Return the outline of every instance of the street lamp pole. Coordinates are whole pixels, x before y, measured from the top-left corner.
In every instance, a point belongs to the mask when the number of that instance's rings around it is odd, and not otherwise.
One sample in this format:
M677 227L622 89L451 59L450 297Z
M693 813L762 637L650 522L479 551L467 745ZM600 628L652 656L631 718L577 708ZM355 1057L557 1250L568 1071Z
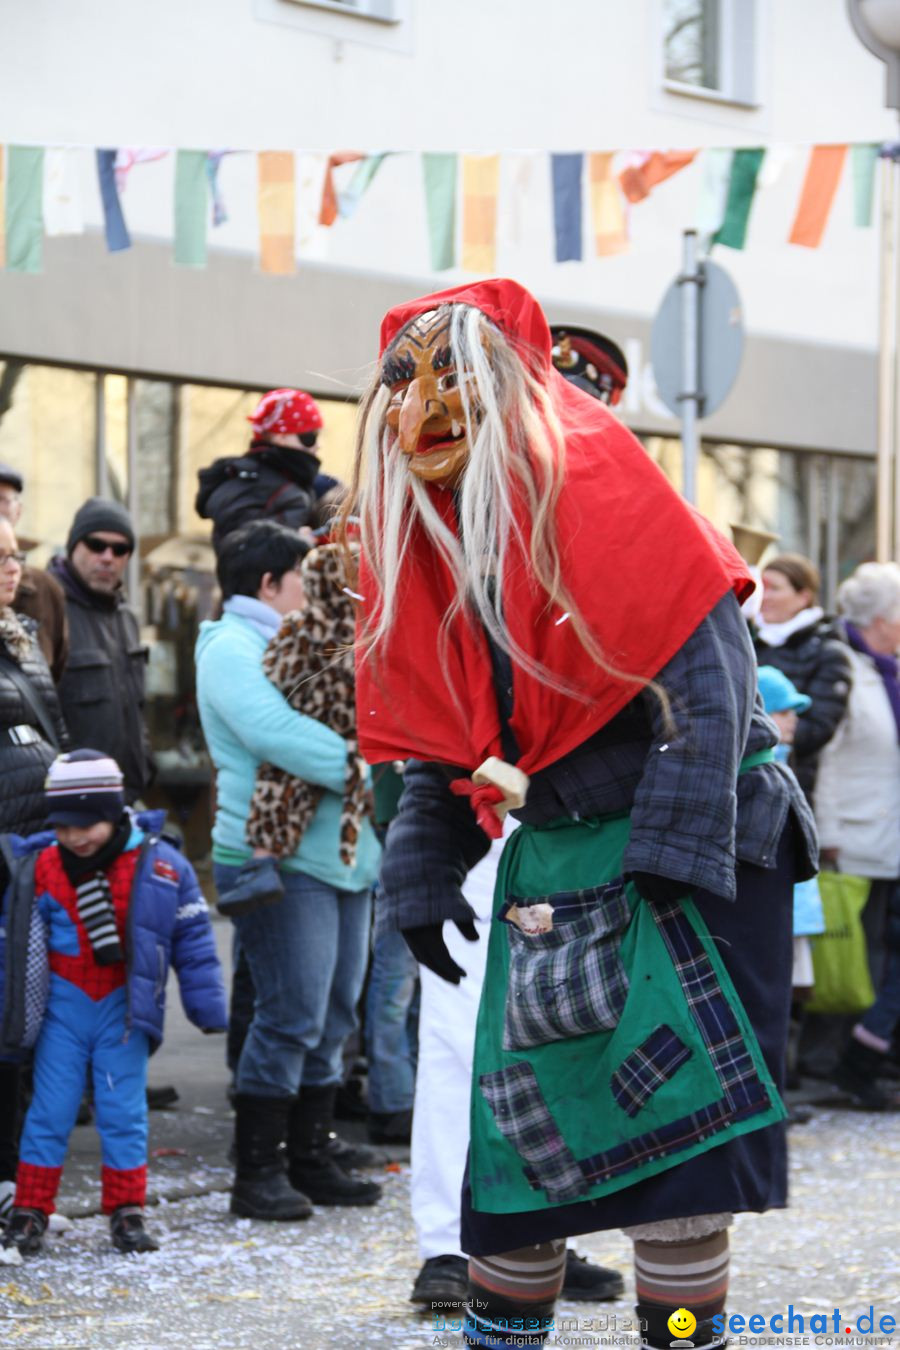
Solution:
M898 208L900 204L900 158L894 153L883 157L881 173L880 286L878 402L876 478L876 556L879 561L888 561L900 551L900 538L894 534L900 529L900 484L898 421L898 393L900 389L900 342L897 337L900 317L900 248L898 244ZM848 15L855 33L866 48L884 62L886 70L885 105L900 112L900 0L847 0Z

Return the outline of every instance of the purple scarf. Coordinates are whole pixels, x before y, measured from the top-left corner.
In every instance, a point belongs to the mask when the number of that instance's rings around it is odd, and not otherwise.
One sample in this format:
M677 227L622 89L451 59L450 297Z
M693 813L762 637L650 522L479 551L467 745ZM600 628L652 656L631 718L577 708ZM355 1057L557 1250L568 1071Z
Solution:
M891 706L898 732L898 741L900 741L900 678L898 678L898 658L894 655L879 653L872 650L866 642L859 631L852 623L845 621L845 628L850 646L856 651L866 655L872 660L883 682Z

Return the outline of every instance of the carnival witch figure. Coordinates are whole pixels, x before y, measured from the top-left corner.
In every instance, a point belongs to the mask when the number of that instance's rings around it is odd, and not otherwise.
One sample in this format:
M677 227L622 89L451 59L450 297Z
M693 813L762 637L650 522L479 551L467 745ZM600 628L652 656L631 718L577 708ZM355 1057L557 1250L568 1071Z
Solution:
M462 1246L470 1255L469 1345L541 1344L550 1326L568 1235L622 1226L634 1237L638 1311L648 1346L669 1347L672 1310L686 1306L696 1319L694 1345L714 1345L727 1290L728 1230L734 1212L786 1204L786 1165L780 1083L790 998L792 885L814 871L815 827L791 772L773 760L774 732L757 703L755 663L739 605L753 585L733 548L681 499L614 415L554 371L547 322L531 294L502 279L461 287L399 306L384 319L378 373L362 404L352 507L362 520L357 693L361 753L372 762L411 758L401 810L391 829L381 878L385 903L418 959L450 981L462 978L441 937L443 921L471 922L459 885L510 809L520 821L501 859L473 1070L470 1163L463 1197Z

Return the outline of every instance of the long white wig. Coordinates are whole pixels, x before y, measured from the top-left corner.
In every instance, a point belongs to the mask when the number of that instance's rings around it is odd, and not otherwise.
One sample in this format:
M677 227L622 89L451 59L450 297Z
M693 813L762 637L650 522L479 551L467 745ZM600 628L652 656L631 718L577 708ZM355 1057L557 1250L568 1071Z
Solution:
M456 490L459 534L449 529L432 503L425 483L413 474L385 418L391 391L382 382L381 365L361 401L352 489L344 510L359 515L363 549L369 561L377 590L361 640L364 656L374 655L397 621L399 582L412 531L419 524L455 580L455 597L443 621L442 638L458 612L479 619L493 642L533 676L572 697L585 696L522 649L511 636L501 608L510 545L515 540L545 595L547 609L558 607L574 625L580 641L591 658L611 674L643 686L647 683L614 669L604 657L565 586L561 570L554 512L565 474L565 442L560 420L540 371L539 357L521 353L477 307L460 304L441 307L450 319L450 357L458 375L469 444L468 461ZM514 505L513 484L532 525L526 540ZM384 361L409 328L408 324L385 354Z

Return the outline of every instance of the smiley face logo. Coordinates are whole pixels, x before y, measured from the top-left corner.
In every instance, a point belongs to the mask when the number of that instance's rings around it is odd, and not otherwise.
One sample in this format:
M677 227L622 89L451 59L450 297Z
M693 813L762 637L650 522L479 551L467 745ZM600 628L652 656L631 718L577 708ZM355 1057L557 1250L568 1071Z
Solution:
M674 1311L667 1323L669 1329L676 1338L683 1339L691 1336L696 1329L697 1321L693 1314L687 1309L682 1307Z

